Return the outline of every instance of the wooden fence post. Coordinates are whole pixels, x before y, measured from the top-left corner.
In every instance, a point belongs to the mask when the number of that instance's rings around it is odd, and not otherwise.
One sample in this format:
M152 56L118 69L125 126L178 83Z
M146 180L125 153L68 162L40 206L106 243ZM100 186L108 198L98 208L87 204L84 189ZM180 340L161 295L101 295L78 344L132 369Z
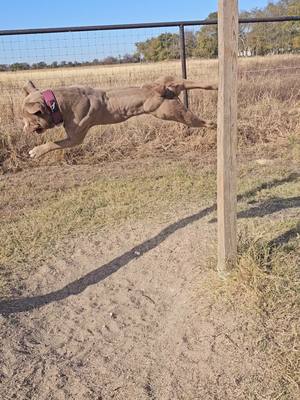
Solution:
M182 71L182 78L187 79L187 74L186 55L186 51L185 36L185 32L184 25L180 25L179 28L180 48L180 55ZM188 108L188 94L187 90L184 90L183 93L183 101L186 108Z
M219 0L218 15L218 37L219 71L218 109L217 160L217 182L218 194L217 205L218 227L218 271L221 276L226 276L236 261L237 251L237 231L236 227L237 189L236 155L237 139L237 66L238 44L238 0Z

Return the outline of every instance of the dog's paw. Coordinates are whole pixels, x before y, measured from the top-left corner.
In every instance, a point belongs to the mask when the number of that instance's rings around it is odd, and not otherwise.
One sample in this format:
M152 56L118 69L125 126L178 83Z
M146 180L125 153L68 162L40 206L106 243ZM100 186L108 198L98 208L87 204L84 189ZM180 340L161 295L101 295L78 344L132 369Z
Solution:
M44 153L40 146L37 146L35 147L29 151L29 155L30 157L35 159L38 158Z

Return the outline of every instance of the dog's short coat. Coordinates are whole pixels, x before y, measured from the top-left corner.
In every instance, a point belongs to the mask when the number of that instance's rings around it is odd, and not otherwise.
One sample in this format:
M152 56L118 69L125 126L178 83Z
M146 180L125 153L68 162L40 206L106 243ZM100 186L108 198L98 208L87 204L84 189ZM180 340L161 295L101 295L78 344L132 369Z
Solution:
M198 82L170 77L164 77L152 83L146 84L141 87L132 87L117 89L102 90L83 86L74 86L58 88L53 91L63 118L63 124L67 135L66 139L47 143L33 148L29 153L32 158L40 157L50 151L72 147L81 143L91 127L97 125L120 123L134 116L145 114L150 114L163 120L170 120L179 122L191 127L205 127L214 128L217 124L199 118L185 107L178 97L183 90L196 89L217 90L217 85L204 85ZM54 127L51 111L46 104L41 93L30 80L24 88L26 96L23 102L22 112L24 121L24 133L42 133L46 130Z

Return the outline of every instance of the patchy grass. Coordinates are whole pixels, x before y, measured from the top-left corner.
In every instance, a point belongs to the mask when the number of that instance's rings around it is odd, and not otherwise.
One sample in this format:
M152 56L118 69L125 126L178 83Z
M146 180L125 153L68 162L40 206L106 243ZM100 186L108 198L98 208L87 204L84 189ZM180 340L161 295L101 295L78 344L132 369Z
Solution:
M201 201L211 198L215 192L215 173L207 171L200 174L193 174L182 168L176 168L171 171L162 172L159 168L157 173L147 177L142 175L133 177L100 178L95 182L55 193L49 198L47 191L45 201L40 197L41 193L38 194L39 201L32 204L28 202L27 206L18 212L12 212L4 216L0 230L0 239L2 244L0 252L0 263L6 266L25 263L37 262L44 258L51 249L62 237L78 235L88 231L92 232L105 226L119 224L129 219L151 218L167 211L187 201L194 201L201 196ZM8 193L11 197L22 194L25 188L16 188L15 193ZM4 203L9 203L7 196ZM2 183L2 191L6 185ZM26 191L32 191L29 186ZM34 192L30 194L34 196ZM27 194L27 198L31 197Z
M287 220L284 224L275 222L266 224L254 230L244 227L240 233L238 266L226 283L226 296L232 304L237 303L240 310L244 310L249 316L251 328L242 325L240 330L252 340L251 346L268 361L269 386L265 390L268 399L279 399L286 400L297 399L299 395L299 370L300 366L299 347L299 330L300 280L299 268L300 262L300 226L299 221ZM273 237L273 232L281 232L275 240L267 240L266 237ZM255 317L251 318L254 313Z
M190 213L215 203L216 189L216 175L214 166L203 167L186 162L164 162L146 166L142 163L133 167L120 163L118 173L105 172L105 168L91 177L91 172L79 166L77 176L75 167L34 170L30 173L23 172L19 174L3 176L0 182L0 214L2 222L0 229L1 250L0 257L2 281L0 277L0 291L3 295L11 285L18 289L43 260L50 260L62 240L110 227L117 230L126 221L141 219L145 223L151 220L174 222L178 210ZM240 166L238 204L239 250L237 267L226 281L213 279L207 284L210 295L215 296L215 304L221 304L221 310L227 307L237 315L242 314L239 333L246 344L247 351L268 366L261 381L252 382L251 387L241 383L244 398L292 400L298 398L299 390L298 374L299 368L299 297L300 233L299 210L300 177L298 166L287 160L288 155L284 152L282 157L269 163L246 162ZM268 382L262 394L262 382Z
M71 177L63 168L50 176L48 170L38 171L39 178L33 174L25 174L23 180L16 175L0 181L0 214L2 221L0 232L1 247L0 252L0 264L4 273L10 275L11 267L24 272L24 265L27 265L26 275L36 265L50 254L61 239L81 235L87 232L94 232L106 226L117 226L128 220L143 220L167 218L181 209L197 208L215 203L216 189L216 175L215 168L194 166L188 163L164 163L152 165L150 171L141 167L128 172L104 177L101 173L92 179L85 179L83 172L77 179ZM261 217L268 215L276 215L277 210L295 210L299 205L300 179L291 166L283 166L280 162L262 167L252 162L241 167L239 183L239 218L254 226ZM278 233L272 228L272 235Z

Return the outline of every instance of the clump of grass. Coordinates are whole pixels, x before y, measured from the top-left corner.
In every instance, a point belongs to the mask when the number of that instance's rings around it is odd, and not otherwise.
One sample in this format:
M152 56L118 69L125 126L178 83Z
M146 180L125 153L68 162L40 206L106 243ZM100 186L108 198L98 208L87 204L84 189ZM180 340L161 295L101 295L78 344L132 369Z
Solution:
M300 297L299 293L300 237L300 225L292 222L288 231L293 240L285 244L280 244L281 240L266 241L262 236L256 236L245 229L241 233L239 239L239 251L237 267L226 284L230 294L229 297L234 301L238 296L244 299L238 303L240 308L246 307L248 313L255 313L255 323L252 327L253 347L263 355L269 366L268 374L271 380L268 388L269 398L278 398L287 400L296 399L299 394L299 370L300 366L299 359L299 315ZM284 241L285 235L278 236Z

